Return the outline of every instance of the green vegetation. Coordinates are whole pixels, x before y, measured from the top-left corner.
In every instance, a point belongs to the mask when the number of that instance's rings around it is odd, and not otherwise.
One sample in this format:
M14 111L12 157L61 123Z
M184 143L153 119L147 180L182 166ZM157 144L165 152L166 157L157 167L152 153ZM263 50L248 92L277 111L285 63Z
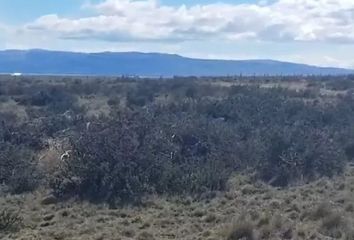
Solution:
M26 78L17 80L11 79L1 79L3 106L12 99L25 109L26 116L20 120L15 110L0 113L2 128L0 133L1 147L0 157L1 171L0 179L13 194L32 190L42 183L48 183L57 197L70 197L75 195L93 201L106 201L112 204L128 202L139 202L145 194L189 195L196 196L209 191L224 190L229 177L236 172L255 171L254 177L271 185L283 187L312 181L323 176L331 177L342 172L346 162L352 158L353 138L351 131L354 127L354 100L350 92L340 97L331 98L305 92L326 85L334 85L327 79L313 79L310 86L301 91L279 86L287 80L270 81L277 87L261 87L270 82L260 78L256 85L252 80L244 79L245 84L239 84L237 79L224 79L222 83L215 79L135 80L115 79L47 79ZM68 142L66 150L70 150L70 158L57 164L57 169L49 176L39 168L38 153L48 148L48 138L61 144ZM98 111L96 115L88 114L91 110L88 100L106 98L108 111ZM337 79L338 83L352 81L348 79ZM288 86L297 82L292 79Z
M282 202L272 200L271 191L265 193L265 189L276 187L284 191L308 184L313 184L324 179L336 179L342 176L354 156L354 87L352 76L331 78L327 77L211 78L137 79L117 78L93 78L29 77L13 78L1 76L0 84L0 197L13 197L45 191L45 198L40 201L43 205L66 204L71 199L92 204L106 204L113 209L130 205L142 207L147 205L145 200L150 196L173 199L186 198L178 201L186 208L190 208L191 218L199 218L206 224L217 224L228 219L220 218L219 213L190 207L193 201L212 202L216 198L215 208L228 207L227 202L238 198L235 192L256 202L264 201L269 202L268 210L282 208ZM308 236L307 229L292 229L288 222L284 224L280 221L283 217L276 219L262 209L262 213L252 212L245 221L231 221L225 239L245 239L272 238L276 235L282 239L290 239L294 236ZM289 196L285 196L287 218L315 222L321 234L333 237L351 236L352 232L343 218L326 203L319 204L311 211L303 213ZM155 232L124 229L122 236L154 239ZM19 226L16 215L3 210L0 226L13 224ZM42 227L51 227L59 217L51 214L38 224ZM307 201L315 194L312 190L303 190L300 195ZM345 197L342 201L347 212L352 213L352 207ZM353 192L344 185L338 185L337 191ZM22 200L16 200L11 206L23 204ZM326 189L318 188L318 194L322 194ZM247 176L247 180L236 178L241 175ZM233 183L239 188L234 192ZM204 231L205 236L212 234Z

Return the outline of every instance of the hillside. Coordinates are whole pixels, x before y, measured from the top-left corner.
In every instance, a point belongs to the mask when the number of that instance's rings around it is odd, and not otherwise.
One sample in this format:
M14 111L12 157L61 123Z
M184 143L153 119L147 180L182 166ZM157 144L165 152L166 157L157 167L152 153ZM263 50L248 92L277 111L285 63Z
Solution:
M212 76L235 75L243 74L246 75L262 75L266 74L270 75L311 74L333 75L354 73L354 70L335 68L323 68L314 66L269 60L213 60L186 58L178 55L154 53L141 53L137 52L115 53L111 52L93 53L86 53L66 52L39 50L6 50L0 52L0 73L7 73L20 72L26 74L67 74L90 75L128 75L151 76Z

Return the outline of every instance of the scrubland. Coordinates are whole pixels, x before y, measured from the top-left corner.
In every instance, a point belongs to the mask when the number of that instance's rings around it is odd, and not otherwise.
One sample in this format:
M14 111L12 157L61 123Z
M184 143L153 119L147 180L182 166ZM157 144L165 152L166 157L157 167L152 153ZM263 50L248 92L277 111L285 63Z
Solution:
M321 76L192 78L152 79L73 77L14 77L0 76L0 239L135 239L139 240L178 239L354 239L354 170L353 166L354 148L354 76Z

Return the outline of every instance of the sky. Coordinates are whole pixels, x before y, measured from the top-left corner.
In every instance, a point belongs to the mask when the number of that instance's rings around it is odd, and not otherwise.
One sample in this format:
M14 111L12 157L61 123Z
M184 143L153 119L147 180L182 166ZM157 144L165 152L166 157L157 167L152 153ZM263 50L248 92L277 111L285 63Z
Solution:
M41 0L0 0L0 49L28 49L37 48L53 50L76 51L80 52L125 51L158 52L179 54L188 57L222 59L271 59L326 66L354 68L354 0L59 0L55 1Z

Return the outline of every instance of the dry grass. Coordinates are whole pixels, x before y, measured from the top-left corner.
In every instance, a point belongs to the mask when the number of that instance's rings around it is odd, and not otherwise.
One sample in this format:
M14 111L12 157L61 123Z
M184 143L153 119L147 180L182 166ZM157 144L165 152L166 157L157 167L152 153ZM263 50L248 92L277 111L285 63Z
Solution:
M250 222L242 220L239 220L230 226L228 228L223 234L225 239L228 240L237 240L241 239L248 240L255 240L254 225Z
M215 198L203 201L194 201L190 199L151 197L140 207L127 207L116 209L110 209L105 205L96 205L85 202L70 201L49 205L40 204L43 197L42 193L29 194L21 196L10 196L0 198L0 205L12 208L21 208L21 214L23 218L23 227L18 232L9 234L0 233L0 239L31 239L50 240L54 239L83 240L109 239L116 240L163 240L168 239L201 240L268 239L353 239L354 233L352 228L354 221L354 216L349 207L353 200L350 187L354 185L354 170L349 170L345 177L339 177L331 180L323 179L305 186L282 189L273 188L260 184L253 184L244 176L236 176L229 184L229 191L225 193L219 193ZM244 194L245 188L253 190Z
M24 121L28 119L28 116L26 111L26 107L20 105L13 100L11 99L7 100L9 101L1 102L0 100L0 113L10 114L14 116L16 119L16 121Z
M86 115L90 117L97 117L101 115L103 115L108 116L111 111L111 109L107 102L108 102L109 98L102 96L87 96L83 97L78 98L78 105L83 108L86 109Z

